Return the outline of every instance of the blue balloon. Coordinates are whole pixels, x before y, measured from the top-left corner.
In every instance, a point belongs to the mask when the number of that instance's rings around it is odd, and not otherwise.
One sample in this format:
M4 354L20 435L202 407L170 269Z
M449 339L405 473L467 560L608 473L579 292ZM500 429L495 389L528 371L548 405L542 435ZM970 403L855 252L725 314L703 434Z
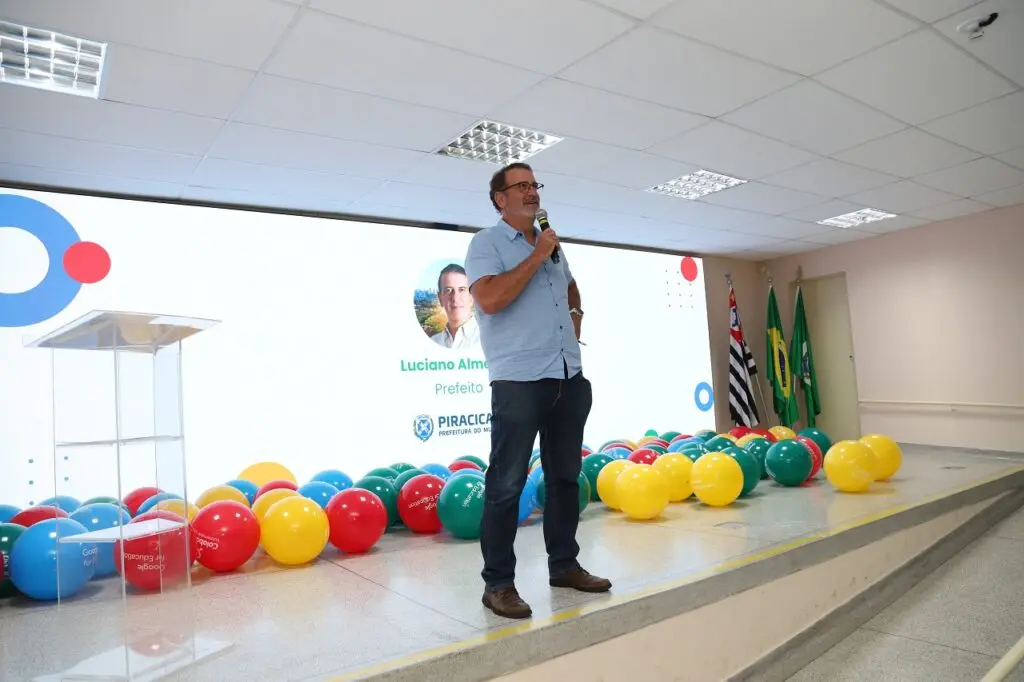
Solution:
M135 516L138 516L151 510L161 501L174 499L179 500L183 499L181 496L173 493L162 492L154 495L144 501L138 508Z
M79 507L69 518L79 523L88 531L102 530L126 525L131 522L131 517L126 509L110 503L95 503ZM98 549L96 566L94 578L105 577L116 574L116 568L112 543L98 543Z
M537 484L528 479L520 497L518 522L521 526L530 516L535 508L535 501L537 489Z
M338 494L339 490L334 486L329 483L322 481L312 481L299 487L297 491L299 495L315 501L321 508L325 509L333 496Z
M19 508L12 505L0 504L0 523L6 523L17 514L21 511Z
M613 459L627 459L631 452L628 448L620 447L613 447L602 452Z
M529 473L527 479L528 484L532 483L535 486L539 484L540 479L543 475L543 469L539 467Z
M339 491L353 487L353 481L348 475L338 470L332 469L328 469L315 474L310 481L321 481L330 484Z
M53 506L61 509L70 515L81 506L81 502L77 499L73 497L64 495L58 495L39 502L40 506Z
M240 479L239 479L229 481L225 484L238 490L246 497L250 506L254 503L259 487L252 482Z
M86 532L86 528L80 523L69 518L54 518L39 522L30 527L18 538L10 552L10 578L17 589L30 598L47 601L72 597L94 576L97 557L96 543L58 542L58 537L66 537Z
M461 476L472 476L477 478L482 481L486 481L486 474L482 471L475 469L461 469L451 473L449 480L453 480Z
M452 473L448 468L441 464L434 463L430 463L419 467L422 471L439 477L446 481L451 477Z

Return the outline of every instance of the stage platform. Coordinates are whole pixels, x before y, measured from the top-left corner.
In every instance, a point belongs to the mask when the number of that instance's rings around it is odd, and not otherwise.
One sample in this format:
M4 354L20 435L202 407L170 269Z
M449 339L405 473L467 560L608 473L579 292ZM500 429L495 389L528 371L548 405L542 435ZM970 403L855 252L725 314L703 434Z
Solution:
M895 479L860 495L836 494L822 476L802 488L786 489L764 480L751 496L725 509L706 508L693 500L671 505L656 522L632 522L594 502L584 513L579 532L582 565L614 582L612 593L594 596L548 587L541 523L537 516L518 533L518 588L535 612L531 621L515 622L495 617L481 605L479 545L444 535L418 537L405 532L390 533L366 556L343 556L329 548L314 566L282 570L260 554L242 572L214 577L196 569L191 596L133 596L126 630L134 654L156 657L187 635L213 642L212 655L163 679L221 682L232 680L484 680L511 673L513 679L554 679L556 667L531 678L528 668L569 658L566 654L634 633L638 629L700 609L827 562L945 514L999 500L999 518L1024 500L1024 457L904 445L904 466ZM0 603L0 680L62 679L59 674L97 654L115 651L123 644L117 581L93 582L84 593L58 607L16 599ZM600 679L599 674L577 669L573 680ZM733 613L736 624L751 617L750 613ZM609 671L609 679L627 679ZM640 649L635 656L656 655ZM217 652L216 642L229 644Z

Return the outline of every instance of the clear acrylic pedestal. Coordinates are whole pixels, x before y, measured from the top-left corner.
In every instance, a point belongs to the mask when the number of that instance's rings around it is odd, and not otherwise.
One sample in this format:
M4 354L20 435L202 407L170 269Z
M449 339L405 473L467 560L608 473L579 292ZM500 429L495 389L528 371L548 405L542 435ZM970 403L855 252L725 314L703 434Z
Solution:
M54 450L53 477L56 500L66 496L82 502L102 496L110 504L140 488L151 487L183 500L188 500L182 412L182 341L217 324L214 320L126 312L94 311L26 345L51 352ZM188 524L167 516L129 523L117 522L118 510L106 508L114 517L113 525L58 536L57 593L54 641L90 639L96 642L88 657L48 662L47 674L36 680L159 680L227 648L229 644L197 636L192 601L190 535ZM61 566L69 577L92 557L103 571L81 586L74 578L61 579Z

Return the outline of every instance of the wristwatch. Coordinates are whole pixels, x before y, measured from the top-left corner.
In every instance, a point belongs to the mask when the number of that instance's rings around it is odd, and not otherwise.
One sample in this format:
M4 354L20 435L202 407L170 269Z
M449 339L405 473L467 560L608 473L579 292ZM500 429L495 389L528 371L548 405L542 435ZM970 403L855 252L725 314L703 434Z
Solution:
M584 314L582 310L583 309L575 308L570 308L570 310L569 311L571 315L575 315L581 318Z

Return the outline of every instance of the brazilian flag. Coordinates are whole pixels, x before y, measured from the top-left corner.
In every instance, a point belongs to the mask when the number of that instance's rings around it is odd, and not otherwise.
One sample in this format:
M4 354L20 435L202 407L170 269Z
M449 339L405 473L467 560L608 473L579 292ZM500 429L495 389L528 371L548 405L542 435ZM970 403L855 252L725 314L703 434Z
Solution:
M770 285L769 291L766 333L767 356L768 368L767 375L772 388L774 410L783 426L791 427L800 418L792 381L792 371L774 289Z

